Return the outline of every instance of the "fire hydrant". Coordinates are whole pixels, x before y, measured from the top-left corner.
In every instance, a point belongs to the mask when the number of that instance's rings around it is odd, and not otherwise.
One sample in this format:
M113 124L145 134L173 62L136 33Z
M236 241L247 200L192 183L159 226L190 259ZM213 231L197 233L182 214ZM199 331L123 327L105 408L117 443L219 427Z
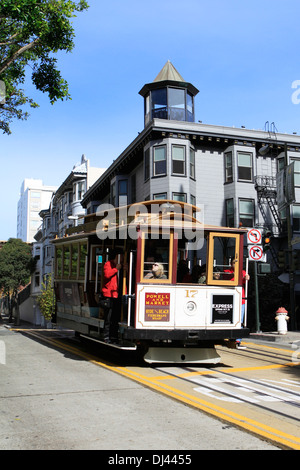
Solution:
M284 307L280 307L276 312L276 316L275 319L277 322L277 328L278 334L287 334L287 320L289 320L289 318L287 315L288 312L287 311Z

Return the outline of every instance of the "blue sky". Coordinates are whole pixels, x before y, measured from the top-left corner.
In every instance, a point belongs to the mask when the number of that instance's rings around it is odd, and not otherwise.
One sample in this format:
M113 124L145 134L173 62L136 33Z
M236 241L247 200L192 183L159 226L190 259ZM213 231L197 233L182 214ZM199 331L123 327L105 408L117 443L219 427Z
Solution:
M196 86L200 91L196 98L196 119L209 124L264 129L266 121L274 122L279 132L300 134L300 104L292 103L292 83L300 78L300 34L299 29L300 3L296 0L253 0L249 2L238 0L152 0L150 4L136 0L111 0L107 2L99 0L88 0L89 10L78 15L74 22L76 46L72 53L58 55L60 69L64 78L68 81L72 100L50 104L46 95L36 91L28 80L25 87L26 93L37 101L40 107L32 111L29 120L11 123L12 135L0 135L0 155L1 169L0 178L1 216L0 241L16 236L17 204L22 181L26 178L42 179L45 185L60 185L84 153L92 166L107 167L137 135L143 128L143 99L138 93L144 84L152 81L169 59L185 80Z

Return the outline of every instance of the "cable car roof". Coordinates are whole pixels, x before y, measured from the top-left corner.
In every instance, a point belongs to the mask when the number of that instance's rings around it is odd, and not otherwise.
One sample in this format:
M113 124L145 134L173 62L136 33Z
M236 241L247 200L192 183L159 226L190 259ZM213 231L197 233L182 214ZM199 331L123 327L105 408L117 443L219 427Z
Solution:
M233 233L244 233L248 230L244 228L223 227L219 226L207 225L200 221L194 216L200 213L201 209L193 205L179 201L165 200L151 200L132 204L128 206L113 208L109 205L102 205L103 210L93 214L89 214L84 217L84 223L70 228L66 230L66 234L63 238L52 240L53 243L63 242L85 238L89 235L96 235L100 232L110 233L119 230L134 230L143 232L148 231L156 231L170 229L177 231L184 231L189 233L193 233L201 231L209 231Z

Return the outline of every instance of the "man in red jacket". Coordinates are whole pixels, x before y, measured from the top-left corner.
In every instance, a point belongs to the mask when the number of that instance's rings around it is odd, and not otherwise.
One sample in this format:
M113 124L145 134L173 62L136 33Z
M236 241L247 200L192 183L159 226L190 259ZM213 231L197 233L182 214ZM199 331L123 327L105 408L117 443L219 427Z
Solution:
M103 296L109 300L109 306L104 309L105 318L104 321L104 341L108 343L113 343L118 341L118 324L120 317L120 306L119 289L118 274L122 267L122 263L118 263L118 255L115 250L109 253L109 260L105 263L103 268L104 280L102 290Z

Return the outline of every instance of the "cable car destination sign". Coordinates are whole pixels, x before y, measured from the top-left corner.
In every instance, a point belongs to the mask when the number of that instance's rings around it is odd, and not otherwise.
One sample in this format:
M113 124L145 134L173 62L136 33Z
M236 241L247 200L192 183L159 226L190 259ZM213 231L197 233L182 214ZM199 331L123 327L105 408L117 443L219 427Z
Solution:
M258 229L254 228L253 228L249 230L248 231L247 235L248 253L249 261L253 261L266 262L266 255L263 250L262 241L262 231Z

